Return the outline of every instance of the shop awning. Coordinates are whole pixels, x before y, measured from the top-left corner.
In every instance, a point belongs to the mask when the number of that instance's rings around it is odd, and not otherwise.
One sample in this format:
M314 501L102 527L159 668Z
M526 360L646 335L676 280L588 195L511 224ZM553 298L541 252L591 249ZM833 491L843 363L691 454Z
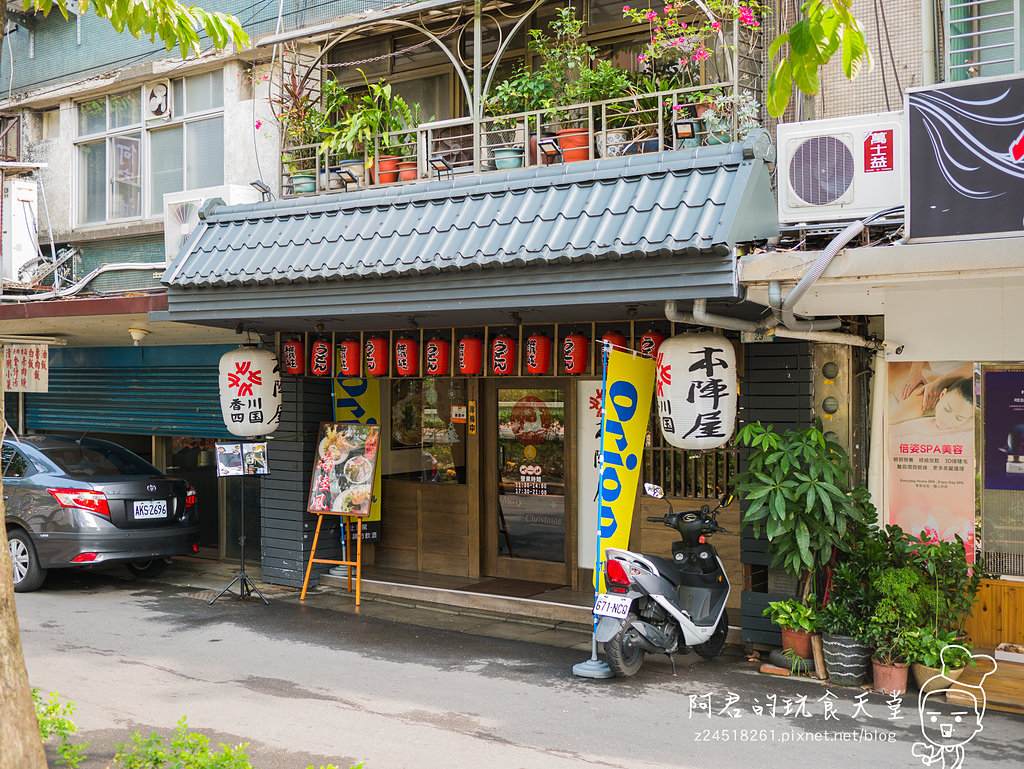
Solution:
M320 316L416 311L456 300L461 308L500 307L509 302L536 306L624 301L645 291L650 299L737 298L735 245L779 234L767 162L774 153L766 133L753 140L714 147L597 160L353 192L212 209L165 274L171 320L309 315L311 301L318 301Z

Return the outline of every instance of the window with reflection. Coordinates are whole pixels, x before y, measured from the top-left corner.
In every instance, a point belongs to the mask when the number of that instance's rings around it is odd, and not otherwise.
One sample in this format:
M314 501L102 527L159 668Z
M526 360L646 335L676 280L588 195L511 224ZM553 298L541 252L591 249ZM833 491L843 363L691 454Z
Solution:
M427 378L423 379L397 379L391 381L388 433L388 450L383 459L382 476L387 479L452 484L464 484L466 480L466 448L467 404L466 381L448 378Z

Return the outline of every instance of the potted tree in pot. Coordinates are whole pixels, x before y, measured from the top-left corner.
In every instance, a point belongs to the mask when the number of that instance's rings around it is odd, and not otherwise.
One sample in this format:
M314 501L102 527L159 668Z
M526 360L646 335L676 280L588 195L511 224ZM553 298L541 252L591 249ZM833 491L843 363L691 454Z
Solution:
M920 589L922 577L914 567L888 565L878 571L872 580L871 587L879 597L868 623L868 635L874 647L872 662L874 689L888 694L901 693L907 689L909 661L914 653L915 631L921 619L922 601Z
M290 191L296 194L315 192L318 161L318 150L327 121L323 112L320 108L306 75L300 73L298 66L293 60L284 73L279 91L269 99L275 115L281 127L282 145L282 164L287 175Z
M510 75L492 88L485 103L485 109L492 119L486 127L487 143L498 169L519 168L523 163L525 137L521 134L528 131L534 144L531 148L530 164L536 163L536 135L529 131L529 121L523 121L513 116L539 110L549 103L553 95L552 84L542 71L529 71L521 59Z

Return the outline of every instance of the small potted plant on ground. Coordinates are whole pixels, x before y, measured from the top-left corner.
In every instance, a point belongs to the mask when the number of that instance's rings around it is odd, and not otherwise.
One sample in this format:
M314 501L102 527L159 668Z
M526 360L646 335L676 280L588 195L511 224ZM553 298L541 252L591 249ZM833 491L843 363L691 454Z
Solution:
M804 659L813 658L812 645L812 637L818 632L817 617L813 604L813 596L810 596L806 605L794 599L770 602L763 612L775 625L779 626L782 632L783 652L790 648L794 654Z

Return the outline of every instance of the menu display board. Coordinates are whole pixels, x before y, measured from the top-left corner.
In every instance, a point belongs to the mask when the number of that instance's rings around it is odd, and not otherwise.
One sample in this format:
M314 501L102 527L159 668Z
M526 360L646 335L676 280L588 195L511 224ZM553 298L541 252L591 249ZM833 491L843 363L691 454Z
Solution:
M333 513L341 515L363 517L368 515L373 497L373 486L379 439L379 425L332 423L322 423L318 436L316 462L313 469L307 510L312 513Z

